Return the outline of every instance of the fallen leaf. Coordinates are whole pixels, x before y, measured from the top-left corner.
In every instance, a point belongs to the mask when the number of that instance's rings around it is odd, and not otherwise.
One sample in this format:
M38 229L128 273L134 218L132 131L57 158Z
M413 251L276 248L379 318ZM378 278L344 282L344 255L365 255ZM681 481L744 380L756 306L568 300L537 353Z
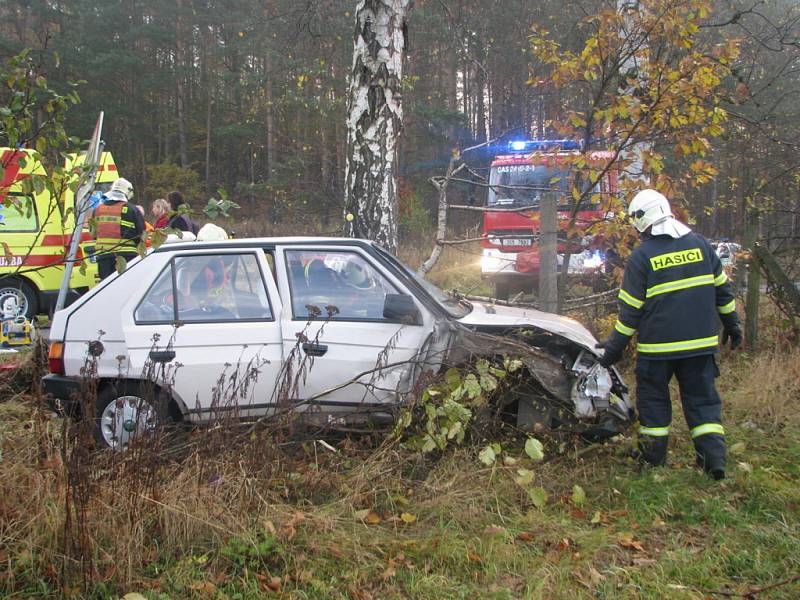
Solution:
M478 457L481 462L486 466L490 466L494 464L496 460L496 454L494 450L491 445L487 445L479 454Z
M533 460L537 461L541 461L544 457L543 446L541 442L537 439L533 437L529 437L525 444L525 453Z
M591 580L594 585L598 585L602 582L606 580L606 577L603 575L596 569L592 565L589 568L589 575Z
M744 462L738 462L737 465L739 469L747 473L752 473L753 469L751 464Z
M620 534L617 541L619 545L625 548L633 549L640 552L645 552L644 548L641 542L636 540L633 534L628 532Z
M604 515L600 512L602 511L595 511L590 521L591 524L597 524L606 523L607 521L606 519L604 522Z
M653 559L641 557L634 557L632 560L632 564L635 566L639 566L641 567L646 566L650 566L656 563L657 561Z
M381 517L374 510L370 509L364 509L355 512L355 517L365 523L371 525L378 525L381 521Z
M532 542L535 540L534 534L530 532L521 532L516 535L515 539L519 541L527 543Z
M571 497L571 501L574 505L578 506L582 506L586 501L586 494L582 487L576 484L573 487L573 492Z
M557 546L559 550L563 551L568 549L571 545L571 540L568 538L563 538L559 541Z
M396 575L396 565L395 560L389 559L387 568L383 571L382 578L384 581L393 577Z
M540 487L534 487L528 489L528 495L533 505L537 508L542 509L546 505L548 498L548 493L544 488Z
M730 450L731 454L744 454L744 451L747 450L747 445L743 442L737 442L731 446Z
M483 532L486 535L495 536L500 535L504 535L508 532L505 528L498 526L494 525L490 525L485 528Z
M122 600L147 600L146 597L139 593L135 592L129 592L122 597Z
M266 585L270 590L277 593L281 591L281 579L276 576L271 576L267 582Z
M217 586L213 583L209 581L204 581L202 582L197 582L189 585L188 588L192 590L192 591L203 592L210 594L215 594L217 590Z
M522 487L526 487L533 481L534 477L534 472L528 469L517 469L517 475L513 481Z
M472 561L473 562L483 562L483 561L482 557L475 553L471 551L468 551L467 556L468 560Z
M401 512L400 518L404 523L409 524L413 523L417 521L417 517L416 516L412 514L407 512L403 512L402 514Z
M291 541L295 536L297 532L296 527L298 524L305 520L305 515L300 512L296 512L291 519L287 522L281 527L281 531L282 537L289 541Z

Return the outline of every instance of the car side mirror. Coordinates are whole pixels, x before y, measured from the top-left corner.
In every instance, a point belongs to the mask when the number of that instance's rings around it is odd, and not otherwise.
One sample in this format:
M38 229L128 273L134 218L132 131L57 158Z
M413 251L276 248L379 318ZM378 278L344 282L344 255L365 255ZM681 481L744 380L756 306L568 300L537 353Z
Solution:
M404 294L390 294L385 295L383 311L383 317L387 319L415 325L421 323L421 314L414 301L412 296Z

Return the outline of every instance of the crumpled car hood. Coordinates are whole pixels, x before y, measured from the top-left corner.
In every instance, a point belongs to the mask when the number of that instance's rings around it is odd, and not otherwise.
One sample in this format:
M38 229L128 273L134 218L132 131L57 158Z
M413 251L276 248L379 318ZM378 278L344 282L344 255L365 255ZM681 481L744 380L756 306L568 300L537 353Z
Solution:
M492 305L472 301L473 309L469 314L458 321L467 326L478 326L482 325L497 326L523 326L530 325L563 337L578 344L596 355L598 351L594 348L597 340L582 324L571 318L534 309Z

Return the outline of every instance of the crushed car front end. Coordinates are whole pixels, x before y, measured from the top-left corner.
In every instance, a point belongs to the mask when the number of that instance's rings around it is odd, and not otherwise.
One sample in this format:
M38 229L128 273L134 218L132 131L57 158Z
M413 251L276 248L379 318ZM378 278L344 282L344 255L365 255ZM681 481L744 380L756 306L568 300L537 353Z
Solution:
M604 439L623 432L632 424L635 415L626 386L616 368L607 369L599 365L595 348L596 340L584 326L570 318L530 309L472 303L473 311L456 322L447 363L460 365L474 357L516 356L526 365L525 377L508 401L515 415L517 427L524 430L564 428L591 439Z

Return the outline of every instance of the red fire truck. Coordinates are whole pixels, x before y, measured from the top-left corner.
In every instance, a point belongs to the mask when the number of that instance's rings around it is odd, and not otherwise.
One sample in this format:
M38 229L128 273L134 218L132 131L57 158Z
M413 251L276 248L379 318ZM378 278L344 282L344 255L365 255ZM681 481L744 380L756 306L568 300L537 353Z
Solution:
M540 261L538 243L540 201L549 194L556 194L559 215L558 268L563 270L563 256L572 200L571 193L574 167L566 160L582 150L580 144L569 140L519 140L510 142L507 150L495 157L491 164L487 202L488 211L484 211L481 267L482 277L492 282L497 299L507 299L510 293L535 291L538 287ZM605 270L605 254L598 239L591 234L591 226L604 218L609 194L617 194L617 173L611 170L597 183L592 192L593 201L587 203L576 215L576 226L587 231L578 244L573 244L568 271L577 275L593 277ZM593 151L585 155L587 166L601 169L614 157L611 151Z

